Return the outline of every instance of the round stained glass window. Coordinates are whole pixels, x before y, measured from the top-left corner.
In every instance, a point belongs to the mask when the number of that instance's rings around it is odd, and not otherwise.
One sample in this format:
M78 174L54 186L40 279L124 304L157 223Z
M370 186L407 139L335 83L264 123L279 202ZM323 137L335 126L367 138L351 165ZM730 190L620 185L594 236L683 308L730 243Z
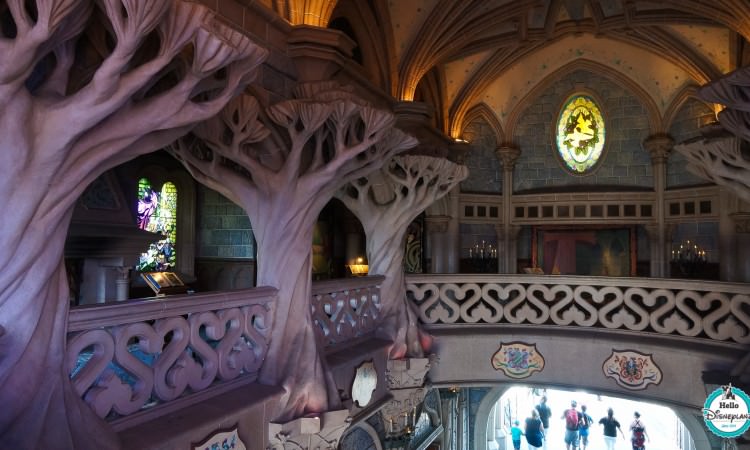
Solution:
M583 174L591 169L598 161L602 154L605 141L605 124L600 110L592 98L582 95L576 95L565 104L561 112L557 123L556 136L558 151L567 168L577 174Z

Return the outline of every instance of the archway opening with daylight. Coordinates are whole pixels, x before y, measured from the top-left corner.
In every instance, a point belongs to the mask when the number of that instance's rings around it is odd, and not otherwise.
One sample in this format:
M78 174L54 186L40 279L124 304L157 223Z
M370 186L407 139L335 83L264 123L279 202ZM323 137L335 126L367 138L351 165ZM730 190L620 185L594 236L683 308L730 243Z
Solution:
M508 389L495 404L496 414L490 414L488 419L502 422L493 426L505 431L506 439L498 439L498 450L514 450L509 430L516 419L523 431L526 418L530 417L533 408L540 403L543 395L547 398L547 404L551 411L548 429L545 434L546 442L544 448L551 450L564 448L565 421L563 412L571 407L571 401L576 400L578 412L582 405L586 405L588 414L593 420L589 433L587 450L605 450L603 426L599 424L600 419L606 417L608 408L613 408L615 419L620 423L623 435L617 434L615 450L632 450L630 426L634 419L634 412L640 413L640 421L645 425L649 440L646 444L646 448L663 450L693 450L695 446L688 430L673 410L668 407L651 403L601 395L586 392L533 388L525 386L515 386ZM529 449L526 439L521 437L521 450Z

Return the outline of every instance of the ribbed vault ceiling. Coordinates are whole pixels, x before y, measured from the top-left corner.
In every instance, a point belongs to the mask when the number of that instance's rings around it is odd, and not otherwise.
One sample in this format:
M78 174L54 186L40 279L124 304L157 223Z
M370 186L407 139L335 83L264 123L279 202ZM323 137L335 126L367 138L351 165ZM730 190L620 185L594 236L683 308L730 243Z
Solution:
M309 0L283 2L287 11L295 11L298 18L313 18L321 25L339 11L369 10L371 15L361 14L365 21L376 22L382 37L377 46L386 48L387 58L380 64L389 66L387 85L397 99L412 100L429 75L439 81L440 110L445 130L458 138L466 113L475 105L484 104L493 111L502 125L525 97L557 71L566 70L578 61L629 80L646 94L662 115L686 89L706 83L736 68L738 61L738 41L750 39L750 0L350 0L315 2ZM366 33L358 29L358 40L372 39L376 32Z

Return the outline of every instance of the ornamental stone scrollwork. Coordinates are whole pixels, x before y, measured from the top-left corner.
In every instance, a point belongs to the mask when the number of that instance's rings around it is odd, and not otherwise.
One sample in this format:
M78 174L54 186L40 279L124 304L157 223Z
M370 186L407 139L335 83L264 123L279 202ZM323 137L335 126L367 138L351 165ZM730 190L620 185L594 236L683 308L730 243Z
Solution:
M404 358L406 359L389 360L386 372L386 379L391 390L397 389L423 387L425 377L433 362L431 358Z
M643 143L643 148L649 152L651 157L652 163L666 163L675 143L672 138L665 134L655 134L645 139Z
M622 281L603 278L594 286L587 281L563 277L552 284L538 280L521 281L516 277L497 276L491 283L480 277L472 278L462 274L461 278L442 275L439 281L429 277L408 277L407 292L417 308L421 321L426 324L488 323L573 325L600 328L630 330L734 342L745 344L750 343L750 317L746 312L750 304L750 298L745 287L706 282L692 283L684 281L667 289L647 281L621 286ZM656 304L662 305L654 310Z
M321 413L313 416L301 417L285 423L269 423L269 444L266 450L292 450L309 449L332 450L337 449L340 440L344 432L348 428L351 421L348 410L338 410Z
M396 360L389 360L386 376L393 399L388 402L381 411L387 437L392 438L406 436L413 434L417 419L417 412L428 390L424 387L425 377L431 366L432 362L431 358L408 358Z
M386 436L391 437L404 435L413 433L417 419L417 412L429 388L413 388L399 389L391 391L393 398L380 410L385 426Z

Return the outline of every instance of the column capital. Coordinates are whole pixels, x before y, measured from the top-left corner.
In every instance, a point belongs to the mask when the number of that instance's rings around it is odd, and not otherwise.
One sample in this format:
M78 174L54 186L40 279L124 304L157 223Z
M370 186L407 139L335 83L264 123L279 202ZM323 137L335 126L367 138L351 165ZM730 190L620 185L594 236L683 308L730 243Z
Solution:
M666 134L660 133L648 137L643 142L643 148L649 152L651 157L652 163L665 163L667 160L669 155L672 150L675 143L673 139Z
M451 218L448 216L425 216L425 223L428 234L437 233L446 233L448 230L448 226Z
M517 147L513 147L508 145L502 145L496 148L495 152L498 158L501 162L505 171L512 171L515 164L520 156L521 152Z
M750 212L740 212L736 213L733 213L729 215L734 223L735 227L735 233L741 233L746 234L750 233Z

